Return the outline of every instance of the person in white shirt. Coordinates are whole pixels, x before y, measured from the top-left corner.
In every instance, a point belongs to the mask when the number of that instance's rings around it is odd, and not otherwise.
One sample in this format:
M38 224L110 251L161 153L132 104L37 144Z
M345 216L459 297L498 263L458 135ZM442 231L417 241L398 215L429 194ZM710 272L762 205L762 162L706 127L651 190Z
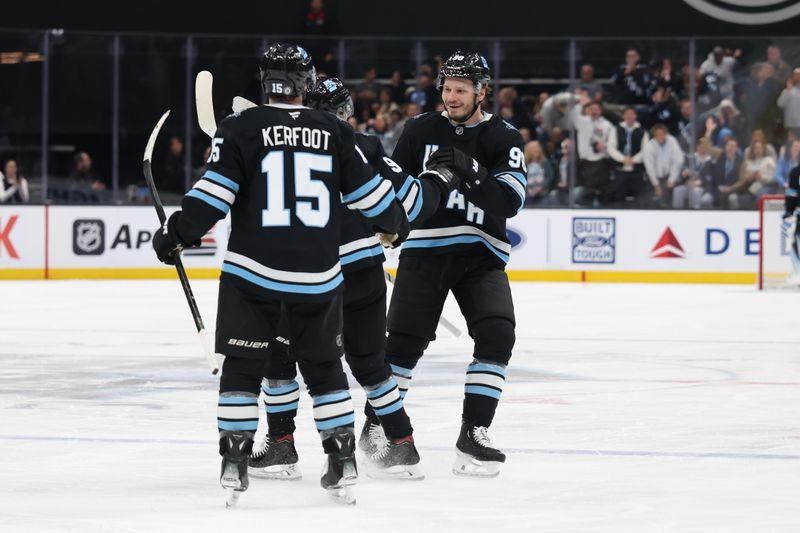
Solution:
M734 91L734 81L733 70L736 64L736 58L741 55L741 51L737 49L732 55L720 46L716 46L700 66L699 73L704 74L711 73L715 74L719 81L719 87L721 98L732 98Z
M771 194L777 192L777 186L775 176L776 161L767 152L765 143L759 140L752 143L748 154L741 167L739 180L733 185L733 191L738 194L740 207L747 208L755 208L758 200L763 194Z
M637 120L636 110L630 106L623 109L623 121L611 130L608 143L607 152L614 165L614 175L609 198L611 202L618 202L629 201L638 199L644 184L643 150L649 139L648 133Z
M25 178L18 174L18 168L15 159L9 159L4 166L5 174L0 171L0 203L27 203L29 200L29 193L28 182Z
M649 182L654 190L654 198L657 204L664 205L670 205L673 187L677 186L684 160L684 154L677 140L669 134L665 125L656 123L651 130L653 137L645 146L643 160Z
M578 187L576 187L576 197L579 203L596 205L605 201L609 193L610 181L610 167L607 154L607 145L614 126L602 116L602 109L598 101L589 101L588 95L582 90L581 95L581 105L575 106L573 113L574 126L577 134L577 149L579 161L578 172Z

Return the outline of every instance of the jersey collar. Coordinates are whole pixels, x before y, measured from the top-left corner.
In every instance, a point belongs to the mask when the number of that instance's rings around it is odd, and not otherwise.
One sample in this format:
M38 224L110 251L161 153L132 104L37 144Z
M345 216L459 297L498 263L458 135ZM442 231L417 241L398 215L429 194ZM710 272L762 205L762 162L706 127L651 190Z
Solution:
M448 120L453 127L457 127L459 126L467 128L472 128L477 126L484 122L488 121L492 118L493 114L481 111L482 117L480 121L474 124L470 125L463 125L452 121L446 111L442 111L440 115Z
M311 109L306 106L294 104L282 103L276 103L272 104L264 104L267 106L282 109Z

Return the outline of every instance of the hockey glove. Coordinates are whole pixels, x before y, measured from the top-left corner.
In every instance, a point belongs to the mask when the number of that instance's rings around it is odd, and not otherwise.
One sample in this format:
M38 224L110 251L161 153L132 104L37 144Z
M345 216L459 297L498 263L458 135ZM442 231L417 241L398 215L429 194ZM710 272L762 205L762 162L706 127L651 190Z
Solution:
M418 177L421 179L428 179L442 190L443 195L446 196L453 190L457 189L463 181L462 177L447 167L442 165L439 165L433 168L429 168L421 173Z
M168 265L174 265L176 256L186 247L199 246L200 242L199 240L187 243L179 235L176 228L182 211L177 211L170 216L163 226L155 231L152 240L152 244L159 261Z
M487 170L476 161L457 148L450 146L440 148L433 153L428 160L427 167L431 169L436 169L442 166L449 168L463 179L463 185L468 189L472 189L479 186L487 178L488 174Z
M396 248L406 240L410 232L410 225L406 217L403 217L402 225L398 229L396 233L389 233L384 231L380 228L375 228L376 232L376 236L379 240L382 246L386 248Z
M787 239L793 239L796 231L797 217L793 214L784 215L781 227L781 232L783 236Z

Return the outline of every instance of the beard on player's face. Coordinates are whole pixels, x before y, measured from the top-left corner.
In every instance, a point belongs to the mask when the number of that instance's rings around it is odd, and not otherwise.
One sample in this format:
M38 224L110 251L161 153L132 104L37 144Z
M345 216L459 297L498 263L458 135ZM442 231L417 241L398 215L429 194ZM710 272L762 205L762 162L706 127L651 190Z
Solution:
M476 107L480 105L481 101L479 94L475 92L474 87L470 81L457 79L447 79L444 84L442 90L442 99L449 118L455 122L462 122L467 120L473 116Z

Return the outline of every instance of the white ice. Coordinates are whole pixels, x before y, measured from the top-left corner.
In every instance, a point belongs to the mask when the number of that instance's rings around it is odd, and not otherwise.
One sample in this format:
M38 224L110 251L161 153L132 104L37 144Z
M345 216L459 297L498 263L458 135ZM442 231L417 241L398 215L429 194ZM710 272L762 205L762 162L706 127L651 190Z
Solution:
M763 292L742 286L579 284L513 284L518 321L516 350L510 365L508 382L491 433L496 443L510 454L498 479L463 479L450 474L461 406L464 372L472 351L470 340L442 333L419 364L406 402L427 477L423 482L395 482L360 479L354 509L329 502L317 482L323 459L306 394L301 401L297 437L303 481L292 483L253 479L237 510L226 510L219 478L215 413L217 380L207 370L177 281L1 282L0 288L0 525L1 532L257 531L272 532L396 531L403 532L800 532L800 335L797 292ZM195 281L195 292L209 329L215 324L216 282ZM447 316L463 326L455 306L448 303ZM356 405L363 405L364 394L355 388Z

